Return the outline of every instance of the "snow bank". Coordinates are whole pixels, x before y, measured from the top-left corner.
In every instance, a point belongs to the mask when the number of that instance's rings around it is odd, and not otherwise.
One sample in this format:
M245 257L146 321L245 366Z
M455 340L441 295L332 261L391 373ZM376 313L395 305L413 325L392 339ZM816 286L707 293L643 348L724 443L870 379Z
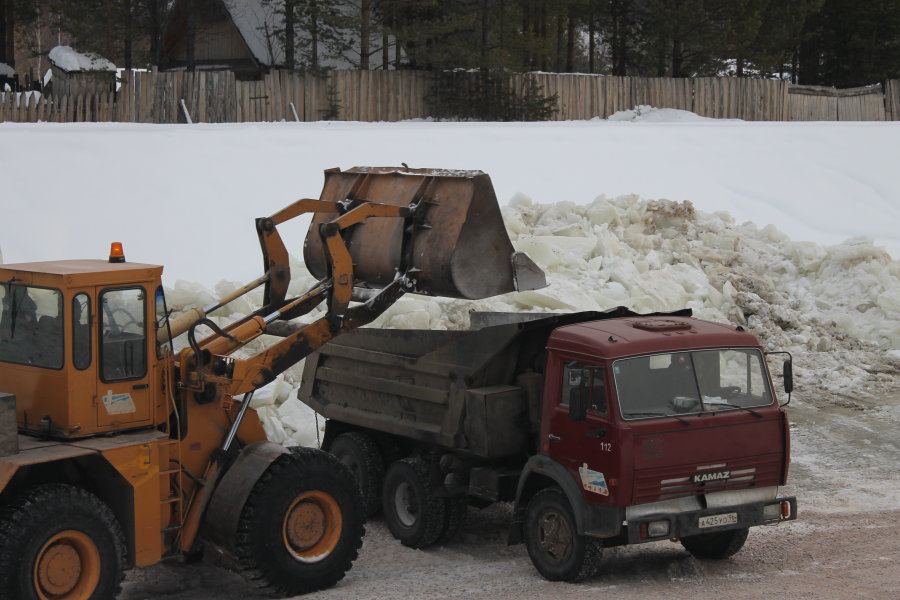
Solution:
M94 53L80 53L74 50L69 46L55 46L49 53L48 57L51 62L62 70L67 72L90 71L116 71L116 66L108 60Z
M691 307L698 318L742 325L759 336L768 350L790 350L794 355L797 390L825 389L838 397L863 395L873 376L887 386L895 385L900 371L900 264L867 239L854 239L832 247L793 241L772 226L761 228L752 223L736 224L728 214L698 212L690 201L648 200L632 195L609 198L603 195L586 205L569 203L541 204L519 194L502 211L515 249L526 252L547 273L549 286L541 290L508 294L475 302L405 295L371 326L407 329L460 329L468 327L470 310L549 312L607 309L621 304L639 312L668 311ZM313 444L317 438L313 412L296 400L303 365L294 367L268 389L258 392L253 400L271 440L286 444ZM179 283L167 292L170 308L208 305L213 295L198 284ZM257 292L222 310L233 318L258 308L262 298ZM299 293L314 281L301 264L294 258L292 292ZM215 292L220 296L240 286L238 282L221 282ZM245 350L250 354L264 346L264 340Z
M701 116L689 111L669 108L656 108L649 105L638 105L632 109L619 111L609 116L606 120L616 122L642 122L673 123L707 121L724 121Z
M4 77L13 78L15 75L15 71L12 67L5 63L0 62L0 77Z

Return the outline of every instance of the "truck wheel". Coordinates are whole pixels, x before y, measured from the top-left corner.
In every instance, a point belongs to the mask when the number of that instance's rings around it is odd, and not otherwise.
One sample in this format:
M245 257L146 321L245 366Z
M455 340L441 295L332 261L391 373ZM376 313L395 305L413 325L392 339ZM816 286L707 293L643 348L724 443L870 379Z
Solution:
M0 597L24 600L103 600L114 597L118 593L125 563L124 538L116 518L108 506L97 497L83 489L63 484L47 484L27 490L17 496L0 511Z
M525 540L527 549L533 564L543 577L551 581L576 581L588 578L596 574L599 568L602 554L602 546L598 540L578 534L572 509L564 493L558 488L552 487L539 491L530 501L527 508L525 526Z
M742 548L748 536L749 528L738 529L684 537L680 539L682 546L695 557L707 559L723 559L731 557Z
M444 543L451 542L458 538L465 523L468 509L468 502L466 498L445 498L445 518L441 533L437 542Z
M445 524L445 499L435 495L429 477L429 470L427 462L420 458L407 458L392 463L384 478L382 501L385 520L392 535L404 545L413 548L423 548L435 543L440 536Z
M292 452L278 457L256 482L242 510L237 533L236 550L239 572L269 595L292 596L330 587L343 578L357 556L364 532L364 519L361 500L356 483L348 469L333 455L310 448L292 448Z
M348 467L357 480L363 499L366 517L370 517L376 514L381 508L381 492L384 475L384 463L378 446L369 434L361 432L347 432L336 437L329 450Z

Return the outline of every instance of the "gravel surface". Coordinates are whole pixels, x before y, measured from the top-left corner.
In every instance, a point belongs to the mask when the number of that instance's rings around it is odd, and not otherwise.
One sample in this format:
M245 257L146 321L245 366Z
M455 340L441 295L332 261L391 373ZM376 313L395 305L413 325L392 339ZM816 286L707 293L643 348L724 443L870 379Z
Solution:
M900 599L900 486L897 473L900 456L897 434L900 417L900 395L893 381L871 388L865 399L845 398L820 388L803 396L796 394L791 406L793 461L786 493L798 496L799 520L777 526L754 528L743 550L726 561L703 561L693 558L676 543L666 542L606 550L600 576L578 584L545 582L532 567L523 545L505 546L510 505L497 505L484 510L470 509L462 537L455 543L422 551L405 548L392 539L380 517L370 522L359 560L336 588L304 597L312 599L482 598L505 599L596 598L599 593L614 592L617 599L681 598L728 600L764 598L817 599ZM178 600L250 600L257 597L251 587L236 575L209 565L166 564L129 572L121 598L128 600L151 598Z

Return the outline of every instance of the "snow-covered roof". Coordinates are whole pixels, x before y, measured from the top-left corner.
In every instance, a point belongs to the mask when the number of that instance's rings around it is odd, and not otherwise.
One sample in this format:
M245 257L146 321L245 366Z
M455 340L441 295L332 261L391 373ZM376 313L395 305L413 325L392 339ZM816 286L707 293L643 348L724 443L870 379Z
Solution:
M60 69L66 72L105 71L116 71L116 66L108 60L94 53L81 53L74 50L69 46L56 46L50 52L48 56L51 63Z
M12 67L5 63L0 62L0 76L7 77L11 78L15 76L15 71Z
M222 4L227 10L251 53L257 62L265 66L275 66L284 64L284 46L279 34L284 30L284 16L270 0L222 0ZM354 67L354 62L348 55L340 56L330 56L324 50L324 45L320 42L319 65L329 68L345 69ZM352 2L345 2L340 7L347 15L356 10ZM308 43L307 33L298 32L298 42ZM346 33L351 39L356 34L348 29Z
M223 4L228 11L239 32L256 60L263 65L270 66L283 63L284 59L283 45L277 40L276 32L284 28L283 14L275 11L274 6L262 0L223 0Z

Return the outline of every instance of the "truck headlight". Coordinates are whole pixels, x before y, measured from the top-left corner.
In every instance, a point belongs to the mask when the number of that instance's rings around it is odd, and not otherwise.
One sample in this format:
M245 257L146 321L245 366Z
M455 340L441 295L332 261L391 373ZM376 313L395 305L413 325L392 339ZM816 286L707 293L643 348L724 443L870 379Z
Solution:
M778 520L782 517L783 511L782 503L776 503L772 504L768 504L763 507L763 521L771 521Z
M660 537L669 535L670 527L669 521L665 520L661 520L659 521L653 521L648 524L647 532L649 537Z

